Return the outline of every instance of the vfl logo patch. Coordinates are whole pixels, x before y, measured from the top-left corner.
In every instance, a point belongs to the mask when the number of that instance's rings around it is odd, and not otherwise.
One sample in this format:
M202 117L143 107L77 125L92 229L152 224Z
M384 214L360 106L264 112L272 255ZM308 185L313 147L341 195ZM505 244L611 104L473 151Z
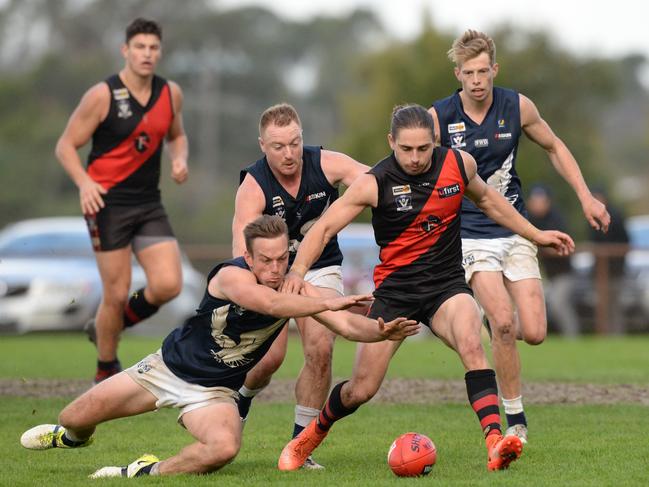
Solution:
M135 138L134 142L136 150L141 153L145 151L148 147L150 142L150 138L147 133L143 132L142 132Z
M451 197L460 193L460 187L459 183L455 183L455 184L438 188L438 194L440 198L446 198Z
M465 139L465 135L462 133L458 133L451 136L451 147L454 148L466 147Z
M412 210L412 205L411 196L405 195L401 195L395 198L398 213L399 212L403 212L407 211Z
M484 138L482 139L476 139L474 142L474 146L477 148L481 148L488 147L489 143L488 139Z
M130 104L128 100L119 100L117 106L118 110L117 114L118 118L125 119L130 118L133 114L131 110Z
M496 133L494 136L495 139L498 140L510 139L512 138L512 134L510 133Z
M406 194L410 194L411 190L410 185L403 185L399 186L393 186L392 188L392 192L394 196L396 196Z
M457 133L458 132L462 132L466 131L465 123L464 122L460 122L458 123L448 124L447 128L449 134Z

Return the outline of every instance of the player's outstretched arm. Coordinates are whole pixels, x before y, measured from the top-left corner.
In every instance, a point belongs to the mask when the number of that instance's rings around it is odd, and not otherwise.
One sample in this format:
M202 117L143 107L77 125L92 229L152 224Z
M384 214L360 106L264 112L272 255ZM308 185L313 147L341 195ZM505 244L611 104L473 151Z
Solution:
M373 342L387 340L399 341L419 332L420 325L416 321L401 317L395 319L387 323L381 318L374 320L358 314L345 311L335 311L331 305L330 310L313 315L316 320L331 330L349 340L363 342ZM312 296L319 296L317 288L306 282L301 294ZM367 300L367 296L345 296L332 299L338 300L342 303L348 298L354 298L357 304Z
M552 247L561 255L568 255L574 251L575 247L574 242L571 237L563 232L552 230L541 231L521 215L507 200L504 196L483 181L477 173L476 164L472 156L467 153L461 152L463 157L467 176L469 180L465 193L486 215L494 221L540 246Z

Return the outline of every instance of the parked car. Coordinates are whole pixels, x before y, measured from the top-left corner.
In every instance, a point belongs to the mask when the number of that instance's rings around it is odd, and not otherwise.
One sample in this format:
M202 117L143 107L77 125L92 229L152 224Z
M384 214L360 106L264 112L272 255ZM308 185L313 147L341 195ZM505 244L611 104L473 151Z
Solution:
M20 221L4 228L0 233L0 331L23 333L36 330L81 330L87 320L94 316L101 298L102 287L85 221L80 217L55 217ZM162 334L179 325L195 311L204 291L205 279L183 255L182 267L183 275L183 290L177 298L163 306L158 313L133 329L134 332ZM133 260L131 291L144 287L146 281L143 269Z

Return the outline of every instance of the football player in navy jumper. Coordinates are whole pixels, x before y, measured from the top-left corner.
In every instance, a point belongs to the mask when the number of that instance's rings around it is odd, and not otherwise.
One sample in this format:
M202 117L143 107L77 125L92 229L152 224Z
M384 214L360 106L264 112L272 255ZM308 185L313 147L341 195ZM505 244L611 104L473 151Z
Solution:
M455 66L455 76L462 86L452 96L434 102L430 110L435 123L436 142L442 146L466 151L474 157L480 177L504 196L521 215L527 218L520 180L516 168L519 137L524 134L546 151L553 166L575 191L587 220L593 228L606 232L611 219L604 205L593 197L571 152L540 115L534 103L527 97L513 90L493 86L500 66L496 63L496 48L493 40L484 33L468 30L454 42L448 54ZM527 442L527 422L523 409L521 390L521 364L516 344L517 338L533 345L542 343L547 333L546 311L537 257L537 249L534 243L494 221L466 197L462 205L462 234L463 262L466 278L483 310L490 328L493 358L510 432L519 436L523 442Z
M196 440L174 456L162 461L150 454L145 454L127 466L111 466L98 469L91 477L129 477L186 473L204 473L216 470L233 460L240 448L242 429L235 399L248 371L267 353L272 343L286 326L289 318L311 315L334 332L356 341L400 340L419 331L415 321L398 318L388 323L344 311L332 312L345 309L371 297L366 295L323 297L309 284L300 296L278 292L288 266L288 233L286 224L280 217L265 215L250 223L243 231L246 248L243 256L218 264L209 275L207 288L196 314L166 337L161 349L124 371L96 385L64 408L57 424L39 425L25 432L20 443L28 449L72 448L89 446L97 424L110 420L135 415L165 407L174 407L180 410L179 421Z
M338 197L338 184L349 186L355 178L370 169L346 155L319 147L304 145L301 121L295 108L285 102L270 107L261 114L259 125L259 145L264 156L241 171L240 184L236 197L233 224L233 256L240 256L244 250L242 231L246 224L262 214L275 214L284 218L288 225L291 252L290 263L309 228ZM293 436L297 435L318 413L331 386L331 364L335 334L327 329L309 324L312 318L304 317L296 320L303 346L304 364L297 379L295 388L296 402ZM320 290L322 295L333 297L343 294L341 264L343 259L336 237L329 241L320 258L315 261L305 279ZM274 371L281 365L286 352L287 334L285 330L259 365L248 374L245 385L241 388L239 405L242 419L246 418L253 397L268 384ZM305 463L304 468L323 468L310 457Z

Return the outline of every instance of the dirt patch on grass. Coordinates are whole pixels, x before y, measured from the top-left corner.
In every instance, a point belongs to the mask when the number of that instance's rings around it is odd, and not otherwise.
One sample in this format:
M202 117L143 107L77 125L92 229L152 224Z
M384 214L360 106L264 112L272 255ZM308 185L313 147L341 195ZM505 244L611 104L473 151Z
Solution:
M523 393L526 404L639 404L649 406L649 388L636 385L616 384L606 385L541 382L524 384ZM423 379L394 379L386 380L373 402L422 404L441 403L463 403L467 401L465 385L463 381L446 381ZM34 379L0 379L0 396L38 397L39 398L77 396L91 386L88 380ZM294 380L275 380L258 396L257 401L272 402L294 402Z

